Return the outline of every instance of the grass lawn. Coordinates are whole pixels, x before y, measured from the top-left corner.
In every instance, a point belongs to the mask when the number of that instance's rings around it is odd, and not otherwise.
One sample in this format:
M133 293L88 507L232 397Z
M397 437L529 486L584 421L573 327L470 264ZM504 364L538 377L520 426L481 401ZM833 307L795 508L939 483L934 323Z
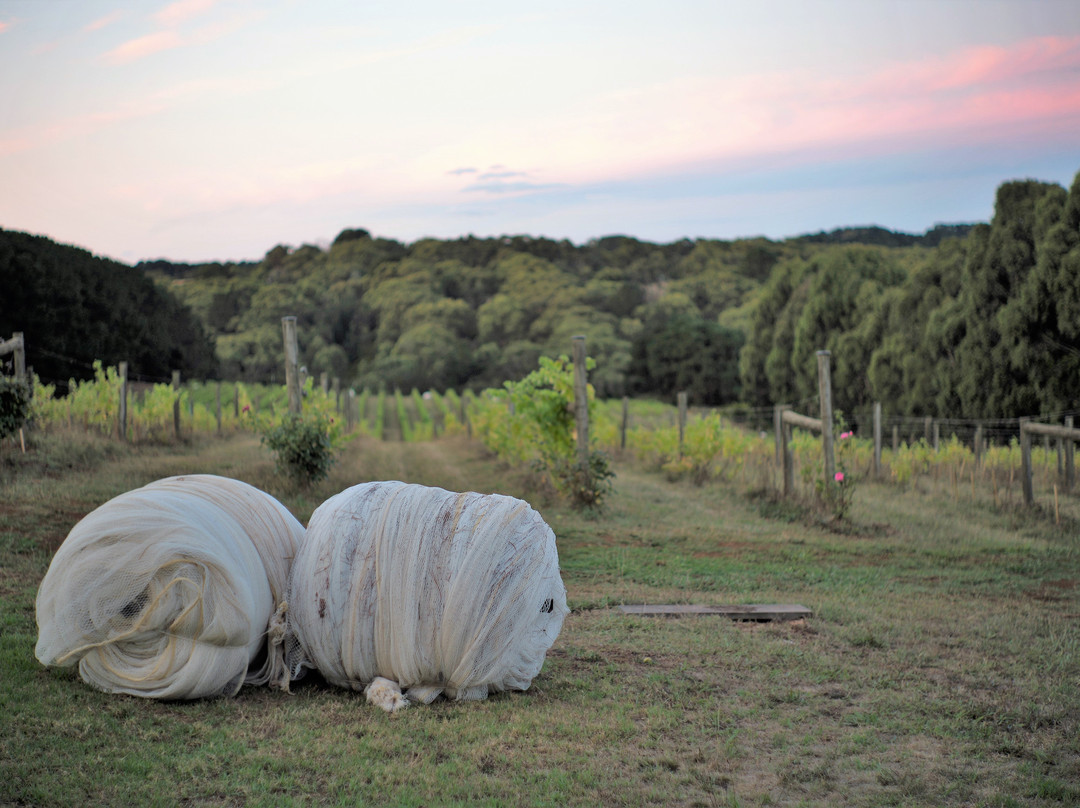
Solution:
M298 492L279 479L256 438L244 435L176 447L120 447L87 437L43 437L25 458L8 444L0 454L0 805L606 805L1011 806L1080 804L1080 531L1076 498L1063 499L1061 525L1047 509L1030 512L939 492L860 483L848 524L833 530L781 504L718 484L697 487L617 463L616 492L601 515L578 514L530 488L526 475L500 467L464 438L409 444L359 439L350 444L327 482ZM400 479L458 490L497 491L523 497L539 509L556 533L572 612L531 690L464 704L439 701L390 716L364 703L362 695L329 687L313 676L295 685L293 695L246 686L235 699L166 704L98 693L69 672L45 670L35 659L34 593L54 551L80 517L116 494L163 476L198 471L241 478L278 496L304 523L321 501L349 485L369 479ZM774 624L735 623L719 617L646 618L621 615L613 604L640 603L800 603L814 610L809 620Z

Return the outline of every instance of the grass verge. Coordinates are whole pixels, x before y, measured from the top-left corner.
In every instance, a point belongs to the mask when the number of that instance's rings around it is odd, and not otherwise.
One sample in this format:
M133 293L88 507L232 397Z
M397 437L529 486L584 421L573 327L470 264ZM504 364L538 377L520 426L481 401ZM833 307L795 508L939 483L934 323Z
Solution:
M1074 522L935 495L863 484L843 533L716 484L697 487L620 466L616 493L601 514L579 514L529 490L529 477L493 464L476 445L457 439L407 444L358 439L349 445L327 482L299 490L275 476L269 456L250 435L197 443L171 448L78 449L38 447L37 460L5 465L0 512L0 804L394 805L935 805L1036 806L1080 803L1080 542ZM531 499L555 530L572 613L531 690L465 705L441 702L388 716L364 704L362 696L306 679L293 696L247 687L234 699L186 703L160 703L96 693L70 673L45 670L35 660L34 595L52 554L78 518L114 495L164 475L207 471L237 477L274 493L304 522L325 498L363 479L401 479L458 490L498 491ZM625 617L609 607L630 602L802 603L815 611L811 620L784 624L733 623L716 617L665 619ZM66 452L75 460L44 462L42 454Z

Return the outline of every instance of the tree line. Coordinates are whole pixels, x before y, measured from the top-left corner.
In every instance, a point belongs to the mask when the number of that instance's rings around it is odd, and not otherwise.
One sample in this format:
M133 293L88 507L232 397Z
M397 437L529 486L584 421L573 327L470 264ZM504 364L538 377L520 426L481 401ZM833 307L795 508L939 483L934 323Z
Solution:
M1056 184L1028 180L1005 183L998 188L992 222L975 226L965 238L944 240L935 249L910 252L851 246L781 263L757 296L740 365L745 400L754 404L799 400L816 394L813 352L824 347L833 353L833 387L836 406L849 413L874 401L882 401L886 414L941 417L1004 418L1075 411L1080 397L1080 173L1068 191Z
M816 394L814 351L832 350L836 407L848 413L878 399L892 415L1004 417L1075 408L1080 354L1080 188L1033 181L1003 183L990 224L936 227L919 236L873 227L847 228L790 239L687 240L660 245L617 234L581 244L520 235L494 238L423 239L407 245L358 228L342 231L329 247L276 245L258 262L187 264L158 260L130 267L34 237L0 231L0 331L47 332L52 351L86 361L128 359L133 372L164 376L173 367L189 375L257 382L283 382L280 317L296 314L302 362L312 374L326 372L359 389L484 389L535 371L540 357L567 353L573 335L583 334L597 366L590 378L600 396L670 396L683 389L697 405L795 403ZM48 365L30 353L36 369Z
M523 377L536 368L540 357L566 353L572 336L583 333L598 367L590 379L601 396L666 395L677 389L688 391L694 403L716 405L742 401L744 383L738 366L758 297L778 266L826 253L850 239L904 244L916 252L940 241L943 233L965 234L970 226L937 228L922 236L892 233L879 228L847 229L778 242L762 238L727 241L702 239L656 244L621 235L601 238L582 244L525 236L444 240L424 239L408 245L358 229L344 230L328 248L275 246L257 263L184 265L159 260L139 265L191 306L215 337L223 377L269 382L281 375L280 316L297 315L303 363L313 372L326 372L364 389L482 389Z
M218 371L213 339L188 306L137 268L96 256L80 248L59 244L45 237L0 229L0 335L8 336L17 331L26 334L26 361L42 379L63 384L71 377L82 380L94 377L93 361L100 360L108 366L127 360L135 376L167 380L173 368L195 377L211 377Z

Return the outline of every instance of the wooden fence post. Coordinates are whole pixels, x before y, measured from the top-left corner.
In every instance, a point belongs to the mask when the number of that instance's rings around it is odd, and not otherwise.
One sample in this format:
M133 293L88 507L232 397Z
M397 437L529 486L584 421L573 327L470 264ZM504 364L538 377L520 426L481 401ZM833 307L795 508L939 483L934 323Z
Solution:
M687 419L687 405L688 407L687 394L685 391L679 391L677 395L678 419L678 450L680 459L683 455L684 451L685 430Z
M329 377L327 372L324 371L320 373L320 387L321 391L324 396L328 395L329 385Z
M575 416L577 435L577 458L583 474L586 487L591 487L591 479L589 459L589 428L587 386L586 351L585 335L573 336L572 343Z
M833 415L831 389L830 352L826 350L819 350L817 354L818 363L820 407L822 426L822 440L825 470L825 482L826 488L833 483L835 475L835 461L833 445Z
M346 402L346 415L347 433L353 433L355 422L356 407L354 401L355 397L355 391L351 388L347 391Z
M335 404L335 411L337 414L341 414L340 378L336 376L332 378L332 384L331 389Z
M1033 491L1031 445L1031 434L1028 430L1026 419L1020 418L1020 434L1022 469L1022 488L1025 505L1031 506L1034 502Z
M215 412L217 432L218 437L222 434L222 419L221 396L221 382L217 380L215 387Z
M300 414L302 406L301 399L301 385L298 366L298 347L296 326L297 320L296 316L284 316L282 320L285 362L286 384L288 396L288 409L290 413Z
M776 464L782 465L783 452L782 419L782 412L790 405L782 404L775 404L773 415L775 444Z
M1066 440L1064 445L1065 459L1065 491L1069 492L1073 489L1075 482L1075 464L1074 460L1075 452L1075 444L1074 440ZM1074 425L1074 417L1071 415L1065 417L1064 422L1065 426L1071 429Z
M875 402L873 412L873 426L874 448L873 464L874 476L880 478L882 471L882 407L881 402Z
M629 400L628 396L623 396L622 401L622 416L620 428L620 449L625 451L626 445L626 440L629 417Z
M892 432L892 448L894 453L898 452L900 443L899 438L899 426L894 424Z
M981 464L983 443L983 425L980 424L976 426L974 441L974 453L975 459L974 461L976 469L980 468Z
M791 424L781 419L782 461L783 483L783 494L785 498L790 497L794 492L793 452L792 447L792 428Z
M174 392L173 412L174 430L174 438L179 441L181 434L181 420L180 411L181 407L180 398L180 381L181 375L179 370L172 370L172 388Z
M933 447L936 454L940 449L940 424L938 421L934 421L933 426Z
M119 403L119 416L118 420L119 436L122 441L127 441L128 390L128 364L125 360L118 363L118 373L120 380Z
M234 406L234 417L238 422L240 415L240 385L239 381L234 381L234 394L233 398Z

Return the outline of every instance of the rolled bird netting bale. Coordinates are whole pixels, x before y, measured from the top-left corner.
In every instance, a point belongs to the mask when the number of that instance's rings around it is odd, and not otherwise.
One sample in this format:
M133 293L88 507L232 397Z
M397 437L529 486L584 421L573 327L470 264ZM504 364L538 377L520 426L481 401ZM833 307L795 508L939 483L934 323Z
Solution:
M211 475L192 475L163 479L110 500L86 516L70 532L53 559L38 591L36 606L39 635L35 655L45 666L77 666L83 680L103 691L163 699L186 699L235 694L243 684L274 684L287 688L288 677L284 662L284 603L290 566L303 536L303 527L277 499L243 482Z
M527 689L539 671L568 611L553 531L527 503L509 496L462 493L398 482L379 482L357 485L327 500L314 512L291 574L288 618L291 638L300 644L290 665L294 674L314 665L330 683L359 690L380 676L399 684L410 699L427 703L441 694L459 700L483 699L490 692Z

